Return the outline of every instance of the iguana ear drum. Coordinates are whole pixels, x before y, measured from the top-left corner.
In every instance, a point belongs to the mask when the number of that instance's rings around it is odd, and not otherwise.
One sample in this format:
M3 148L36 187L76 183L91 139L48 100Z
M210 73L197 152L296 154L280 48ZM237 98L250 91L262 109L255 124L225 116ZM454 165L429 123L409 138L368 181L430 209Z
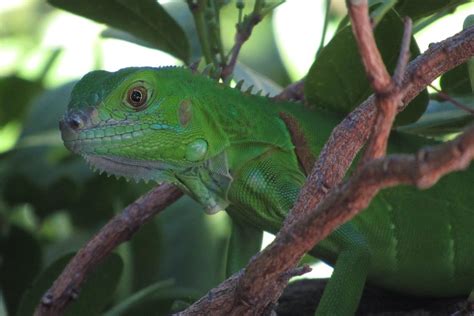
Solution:
M193 162L197 162L203 160L205 157L208 149L208 145L207 141L201 138L198 138L187 145L186 149L185 158L189 161Z
M186 127L188 125L192 118L192 102L188 99L184 99L186 100L181 101L178 111L178 113L179 121L182 127Z

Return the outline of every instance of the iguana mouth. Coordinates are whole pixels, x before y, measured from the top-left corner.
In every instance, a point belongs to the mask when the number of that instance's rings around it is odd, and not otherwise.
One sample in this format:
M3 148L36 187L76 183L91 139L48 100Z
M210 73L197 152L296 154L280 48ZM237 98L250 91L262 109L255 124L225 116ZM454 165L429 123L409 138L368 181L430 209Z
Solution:
M141 137L144 133L143 127L139 124L127 121L119 121L112 123L100 125L86 126L81 126L81 121L72 119L70 117L66 117L59 122L62 138L66 147L73 152L79 154L94 154L98 155L107 154L106 148L109 148L123 146L125 142ZM74 124L70 122L76 122Z
M138 160L121 157L113 156L91 155L83 154L84 158L94 171L98 171L100 173L104 172L109 175L113 175L117 177L123 177L127 179L133 179L137 182L141 180L148 181L155 181L159 183L164 182L176 182L173 172L174 168L169 164L159 161L150 161Z

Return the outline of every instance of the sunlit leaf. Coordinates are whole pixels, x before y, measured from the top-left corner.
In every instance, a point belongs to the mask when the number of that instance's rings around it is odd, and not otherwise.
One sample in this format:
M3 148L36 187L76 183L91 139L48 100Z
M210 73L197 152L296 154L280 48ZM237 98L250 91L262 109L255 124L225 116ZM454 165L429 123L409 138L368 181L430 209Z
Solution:
M328 45L322 50L320 55L313 64L307 76L305 83L305 95L308 101L315 106L329 109L343 114L348 113L368 97L372 92L359 55L350 25L346 27L338 32ZM397 62L403 30L403 24L399 16L393 12L388 13L376 28L375 33L377 44L385 63L390 71L394 69ZM417 120L425 110L428 102L427 92L424 91L410 103L406 110L399 114L396 121L396 125L403 125ZM410 50L412 58L420 53L413 39Z
M153 0L103 0L99 1L91 0L48 0L48 2L57 7L85 17L121 30L129 33L147 42L153 47L169 53L179 58L185 62L189 62L190 52L188 40L183 30L157 1Z

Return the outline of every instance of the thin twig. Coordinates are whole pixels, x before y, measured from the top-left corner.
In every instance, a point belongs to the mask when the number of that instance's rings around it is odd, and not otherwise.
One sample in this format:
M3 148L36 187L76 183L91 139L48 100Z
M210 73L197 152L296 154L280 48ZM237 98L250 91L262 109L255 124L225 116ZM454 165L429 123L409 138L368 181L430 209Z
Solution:
M295 100L297 101L304 100L304 81L303 79L289 85L277 95L273 97L273 99L282 101Z
M460 109L465 111L471 114L472 115L474 115L474 109L467 106L456 100L446 93L438 89L438 88L431 84L429 84L430 87L436 91L441 98L452 103L454 105Z
M404 25L405 26L397 65L393 79L389 78L388 85L385 78L377 77L373 77L372 87L374 88L375 97L377 101L377 114L374 127L369 140L367 148L359 165L360 166L372 159L382 157L386 152L389 137L393 122L397 113L397 109L401 101L402 94L399 88L401 84L409 58L409 51L412 27L411 19L406 18ZM377 53L372 52L367 56L363 55L369 51L365 50L360 51L363 60L369 59L380 55L376 46L374 37L368 35L368 32L358 32L354 31L359 48L367 45L367 41L374 42L368 46L377 50ZM351 13L351 17L355 19L353 22L353 29L356 30L358 24L366 22L369 18L360 16L364 14L362 10L355 10L354 6L348 6ZM388 75L386 68L381 60L376 59L372 62L365 63L366 67L372 66L385 69L383 76ZM376 73L376 70L365 69L370 79L370 73ZM358 34L365 34L367 38L358 38ZM365 28L370 27L366 24Z
M221 79L225 80L232 74L236 65L238 56L243 45L249 38L254 28L262 19L261 11L263 7L263 1L257 0L255 3L254 9L250 15L244 18L243 22L237 25L237 31L235 37L235 42L230 52L230 58L227 64L223 68L221 75Z
M325 3L325 13L324 20L323 29L321 33L321 38L319 46L316 53L316 58L317 58L323 49L324 47L326 36L327 30L329 23L329 16L331 5L331 0L326 0Z
M406 67L408 64L410 56L410 45L412 33L412 20L408 17L404 19L404 31L399 56L393 77L394 82L396 87L400 87L402 83L406 69Z
M356 39L363 65L370 83L373 89L376 94L383 94L388 93L391 85L391 79L378 49L377 48L373 34L372 27L368 11L368 5L367 0L347 0L348 12L352 22L352 29Z
M401 94L393 82L386 68L376 44L369 15L367 1L347 1L348 10L352 21L352 28L368 79L374 91L377 102L377 116L376 120L367 149L361 162L362 164L374 158L382 157L385 154L388 138L401 96ZM406 61L402 56L399 61ZM404 55L403 50L400 55Z
M105 225L71 260L49 290L44 295L35 312L35 316L41 316L46 315L51 316L63 314L66 307L77 295L80 291L81 286L90 272L121 243L129 240L134 233L142 226L160 212L179 198L183 193L172 185L164 184L153 189L125 208L122 213L116 216Z

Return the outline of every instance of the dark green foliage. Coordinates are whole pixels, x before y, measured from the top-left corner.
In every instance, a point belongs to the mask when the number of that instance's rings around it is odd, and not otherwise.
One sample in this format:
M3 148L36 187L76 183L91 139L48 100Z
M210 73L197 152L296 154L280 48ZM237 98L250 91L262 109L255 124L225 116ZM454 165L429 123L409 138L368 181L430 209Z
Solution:
M12 76L0 78L0 104L2 105L0 108L0 127L8 122L22 119L29 103L33 97L39 93L42 89L41 83L24 79L15 75L10 75Z
M459 95L468 94L472 94L471 86L468 71L467 64L462 64L444 74L441 78L440 83L442 91L449 94L455 94Z
M417 20L428 16L434 14L445 11L453 11L461 4L468 3L470 0L427 0L423 1L403 0L399 0L396 6L397 11L403 16L410 16L413 20Z
M5 289L4 296L7 306L7 310L12 314L17 309L22 293L31 283L36 275L40 271L41 265L41 252L40 245L36 239L28 232L18 226L12 225L8 230L0 239L0 257L1 261L0 274L0 283L3 289Z

